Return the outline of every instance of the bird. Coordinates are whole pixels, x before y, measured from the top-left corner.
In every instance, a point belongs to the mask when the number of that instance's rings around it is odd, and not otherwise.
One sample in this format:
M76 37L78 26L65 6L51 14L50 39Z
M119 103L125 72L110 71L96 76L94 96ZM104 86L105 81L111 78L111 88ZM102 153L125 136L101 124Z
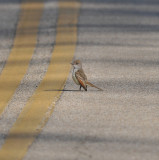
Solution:
M102 91L102 89L94 85L87 80L87 76L86 76L82 67L82 64L80 60L74 60L71 64L73 67L72 74L72 78L77 85L81 85L80 86L79 90L81 90L82 87L86 92L87 90L87 85L91 86L92 87L96 88Z

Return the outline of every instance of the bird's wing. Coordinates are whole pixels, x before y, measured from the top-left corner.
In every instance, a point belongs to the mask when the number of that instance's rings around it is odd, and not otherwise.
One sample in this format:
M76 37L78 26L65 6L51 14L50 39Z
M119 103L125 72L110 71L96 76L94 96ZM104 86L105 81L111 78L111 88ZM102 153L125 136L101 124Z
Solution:
M81 86L85 89L87 89L86 84L87 78L83 71L84 70L78 70L75 74L75 75Z
M84 69L80 69L79 71L81 75L84 79L86 82L87 80L87 78L83 70Z

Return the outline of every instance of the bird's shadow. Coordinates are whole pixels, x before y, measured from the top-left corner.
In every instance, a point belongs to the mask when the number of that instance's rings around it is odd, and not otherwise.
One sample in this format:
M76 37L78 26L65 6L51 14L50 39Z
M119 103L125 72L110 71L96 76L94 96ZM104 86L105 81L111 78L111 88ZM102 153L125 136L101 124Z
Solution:
M51 89L49 90L43 90L46 91L51 91L49 92L54 91L58 91L71 92L77 92L81 90L77 90L67 89L59 90L61 89Z
M66 89L61 90L59 89L52 89L48 90L43 90L48 92L57 91L70 92L85 92L85 90L80 90ZM90 91L94 91L95 90L88 90ZM97 90L95 91L100 91L101 90Z

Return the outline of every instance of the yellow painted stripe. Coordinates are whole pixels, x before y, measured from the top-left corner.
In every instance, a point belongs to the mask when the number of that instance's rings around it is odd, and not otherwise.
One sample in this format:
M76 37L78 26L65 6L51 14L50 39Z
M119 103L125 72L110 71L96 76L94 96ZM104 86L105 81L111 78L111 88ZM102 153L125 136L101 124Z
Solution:
M43 9L44 4L42 0L36 1L31 2L31 0L23 0L21 6L21 13L16 32L16 35L14 40L14 44L9 56L8 60L0 76L0 114L2 113L5 107L13 94L20 83L28 67L29 62L31 58L35 48L37 40L37 33L40 19Z
M74 55L77 39L77 29L76 24L77 26L78 12L80 7L80 3L76 0L66 0L64 1L59 1L59 13L57 25L56 43L48 70L42 82L32 97L26 105L22 111L16 122L11 129L9 134L5 142L0 151L0 159L7 160L21 160L25 155L29 146L31 145L34 140L36 135L40 133L41 130L50 116L53 111L55 104L61 93L65 83L70 70L70 63Z

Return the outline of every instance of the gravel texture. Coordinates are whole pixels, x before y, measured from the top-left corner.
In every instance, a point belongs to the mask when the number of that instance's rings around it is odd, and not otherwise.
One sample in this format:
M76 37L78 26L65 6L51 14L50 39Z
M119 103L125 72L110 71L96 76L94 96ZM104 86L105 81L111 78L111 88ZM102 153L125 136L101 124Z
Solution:
M40 135L36 139L25 158L25 160L35 159L42 160L47 158L47 160L98 160L117 160L138 160L142 159L147 160L151 159L158 160L159 154L159 129L158 124L159 110L158 112L159 100L158 98L159 94L159 70L158 66L159 62L159 48L158 43L159 39L158 30L158 14L159 3L156 1L148 1L144 0L136 1L95 1L83 0L79 19L78 30L78 43L75 55L75 59L80 59L83 63L83 67L90 81L96 85L104 89L103 93L93 88L88 88L88 92L82 91L75 91L79 88L73 81L70 74L66 84L65 90L57 104L53 113L47 124Z
M29 65L27 72L13 96L9 102L3 113L0 117L0 145L2 145L7 134L12 125L13 125L22 109L25 105L28 100L33 94L37 87L40 83L44 76L47 70L48 65L50 61L50 57L51 57L54 44L55 36L56 35L55 28L57 17L57 3L55 2L51 2L50 0L46 0L45 3L44 11L42 16L39 28L37 43L37 45L34 53Z
M83 63L83 67L88 78L88 80L99 87L105 90L101 91L89 87L87 92L83 91L78 91L78 87L73 81L70 73L64 91L56 104L54 111L48 122L29 149L24 160L90 160L151 160L158 160L159 156L159 112L158 108L159 104L159 45L158 46L159 38L159 16L158 18L159 2L156 0L136 0L132 1L128 0L111 0L106 1L102 0L81 0L82 4L79 17L78 28L78 41L74 59L80 59ZM27 101L32 95L42 79L47 69L54 44L55 36L55 29L57 17L57 1L46 0L45 7L39 29L37 46L29 66L27 73L19 86L0 119L0 146L4 142L4 138L15 121L20 112L25 105ZM3 22L0 26L3 30L7 26L12 27L13 32L5 34L3 39L0 45L6 46L11 46L15 32L19 9L19 3L12 3L11 8L14 25L5 19L8 12L3 7L4 13L0 17L4 18ZM9 53L9 47L6 50L1 47L0 52L3 56L3 61L5 62ZM0 69L5 65L1 62ZM6 52L6 55L2 54L2 50ZM6 6L6 3L1 4Z

